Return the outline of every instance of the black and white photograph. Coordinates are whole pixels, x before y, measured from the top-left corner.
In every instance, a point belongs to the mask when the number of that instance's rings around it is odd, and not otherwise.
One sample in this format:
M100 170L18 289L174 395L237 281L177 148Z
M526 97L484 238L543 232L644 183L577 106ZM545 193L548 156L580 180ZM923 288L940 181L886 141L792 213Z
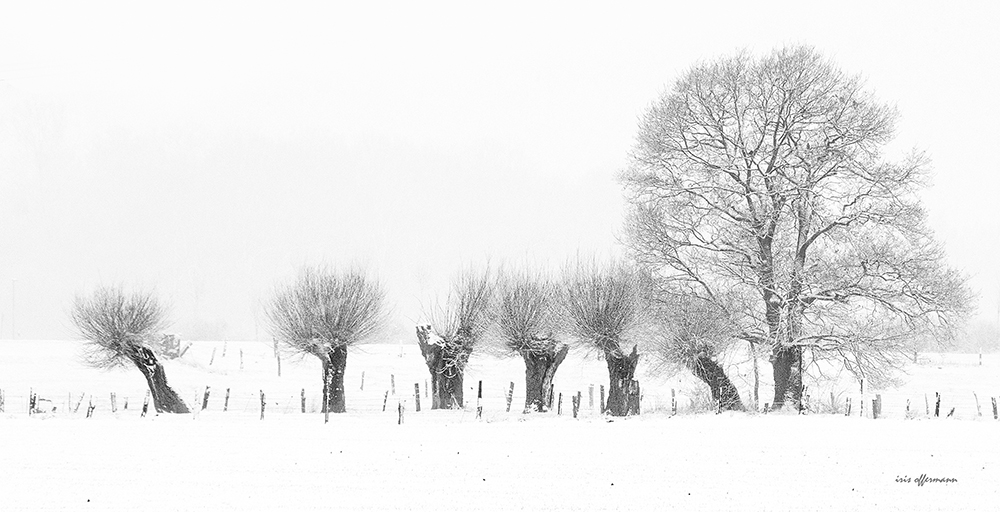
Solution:
M556 2L296 2L136 2L0 1L0 511L988 511L1000 508L1000 6L994 2Z

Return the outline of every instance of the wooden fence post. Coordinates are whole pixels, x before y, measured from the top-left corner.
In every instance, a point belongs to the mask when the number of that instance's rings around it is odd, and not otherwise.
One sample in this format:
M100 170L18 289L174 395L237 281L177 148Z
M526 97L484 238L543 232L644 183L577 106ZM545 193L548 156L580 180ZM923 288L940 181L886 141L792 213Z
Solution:
M209 364L210 366L213 365L215 356L216 354L217 347L213 347L213 350L210 358L210 362Z
M910 416L910 400L908 397L906 404L906 413L905 417L908 419Z
M603 384L601 385L600 386L600 414L604 414L605 412L605 389Z
M387 401L389 395L389 391L387 390L385 393L382 412L384 412L386 411Z
M261 408L260 419L263 420L264 418L266 403L265 398L265 394L262 389L261 391L260 389L260 400Z
M306 411L306 400L305 389L301 388L300 400L301 412L301 413L305 413Z
M936 403L934 416L939 418L940 407L941 397L939 393L940 392L935 392L936 398Z
M224 404L224 408L223 412L227 412L228 410L228 405L230 394L230 388L227 388L225 398Z
M927 394L925 392L925 414L926 416L930 416L930 414L928 398Z
M675 389L671 388L671 414L672 416L677 414L677 403L676 398Z
M846 397L845 402L845 406L846 410L845 415L849 417L851 414L852 405L852 401L851 397Z
M116 395L113 391L110 395L112 413L117 413L117 408Z
M5 396L4 392L1 388L0 391L0 413L4 412L5 410Z
M590 384L588 389L589 401L589 409L593 410L594 406L594 385Z
M864 390L864 379L860 379L860 383L861 397L859 405L859 412L861 417L864 417L865 413L864 412L865 397Z
M553 383L550 387L547 406L550 411L552 407L555 399L555 397L554 384Z
M419 383L415 383L414 385L415 393L415 412L420 412L421 408L420 407L420 402Z
M141 417L143 417L147 414L149 401L149 391L147 390L144 400L143 407L141 413ZM77 408L80 405L78 404ZM82 396L81 399L82 401Z
M202 404L201 410L206 410L208 406L210 393L210 386L206 386L203 399Z
M93 417L92 416L92 414L95 408L95 407L92 402L92 396L89 402L86 417L87 418Z
M578 416L579 411L582 398L582 394L578 391L576 395L573 398L573 417L575 420Z
M81 393L81 395L74 409L74 413L78 412L78 410L80 406L85 395L85 393ZM147 389L147 400L149 392Z
M36 395L30 387L29 390L28 414L30 416L34 413L36 406Z
M996 397L991 397L992 403L993 415L995 420L999 419L998 418L998 412L997 401ZM0 408L0 412L2 412L2 408ZM2 392L0 392L0 395L2 395Z
M394 397L396 395L396 391L394 374L391 374L391 393Z
M127 410L128 408L128 397L125 397L123 406L123 410Z
M273 338L274 353L277 363L277 376L281 378L281 359L277 341L276 338Z
M227 351L228 341L224 341L224 344L222 354L222 358L225 358L226 356Z
M979 400L978 402L978 397L975 392L973 392L976 404L977 410L977 415L978 417L982 417L982 415Z
M510 384L509 389L506 395L506 412L509 413L511 408L513 396L514 388L514 384L513 380Z
M476 418L481 420L482 410L482 396L483 384L482 380L479 380L478 383L477 406L477 413Z
M560 392L558 396L557 416L562 414L562 393Z
M398 425L402 425L404 421L404 405L403 401L399 401L398 406Z
M362 392L364 389L365 371L362 372L360 389Z

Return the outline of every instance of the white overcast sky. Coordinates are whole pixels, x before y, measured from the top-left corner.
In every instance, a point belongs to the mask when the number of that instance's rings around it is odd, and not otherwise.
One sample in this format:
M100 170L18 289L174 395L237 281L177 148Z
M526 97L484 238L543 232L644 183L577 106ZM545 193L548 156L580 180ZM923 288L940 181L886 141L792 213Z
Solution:
M894 150L922 147L934 161L935 185L924 194L932 225L946 245L952 265L967 272L980 298L979 322L996 322L1000 292L1000 129L1000 10L995 2L662 2L657 6L503 1L490 5L474 2L355 2L339 7L324 4L185 3L5 2L0 9L0 337L64 338L73 335L65 315L73 295L102 283L152 286L173 304L174 330L237 339L267 338L255 322L260 298L304 263L363 264L379 274L390 289L401 327L420 318L420 299L444 288L455 271L470 263L513 261L557 265L576 253L615 255L623 207L616 172L624 166L643 109L689 65L746 48L760 54L784 44L810 43L851 73L862 73L881 100L896 104L902 114Z

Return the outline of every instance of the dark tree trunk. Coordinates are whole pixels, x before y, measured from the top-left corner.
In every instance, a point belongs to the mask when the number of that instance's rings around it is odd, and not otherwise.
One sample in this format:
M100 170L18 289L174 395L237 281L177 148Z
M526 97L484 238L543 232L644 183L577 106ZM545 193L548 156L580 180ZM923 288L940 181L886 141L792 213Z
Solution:
M629 392L632 388L631 383L633 379L639 356L637 352L637 346L634 346L632 352L627 356L606 351L605 356L609 371L609 391L605 411L613 416L626 416L630 413L629 400Z
M801 349L797 347L779 347L774 348L772 356L772 363L774 382L773 410L779 410L786 404L791 406L798 410L801 404L802 392L801 357Z
M344 377L347 359L347 345L338 345L329 352L326 359L322 360L323 382L323 407L321 412L326 413L328 410L333 413L346 413L346 405L344 385Z
M521 354L525 362L526 372L526 397L524 413L533 411L542 412L547 411L547 406L551 401L551 387L554 376L558 368L568 354L569 346L564 343L548 343L543 345L539 344L534 350L523 350Z
M168 384L164 369L157 359L154 353L148 347L138 346L136 353L132 358L133 362L146 379L153 401L155 410L159 413L189 413L190 411L180 397Z
M429 338L430 326L417 326L418 343L431 376L431 387L432 409L451 409L464 407L464 360L468 358L468 353L457 350L448 350L448 343L430 343Z
M710 387L713 400L724 410L744 411L745 409L739 396L738 391L719 364L711 358L705 355L701 355L696 360L692 369L695 375Z

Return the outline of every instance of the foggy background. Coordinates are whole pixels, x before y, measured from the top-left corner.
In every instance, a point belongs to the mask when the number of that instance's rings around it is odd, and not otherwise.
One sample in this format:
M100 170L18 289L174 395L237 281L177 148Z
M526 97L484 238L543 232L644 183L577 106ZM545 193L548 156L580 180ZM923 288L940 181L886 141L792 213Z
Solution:
M862 73L881 101L897 104L902 116L890 155L919 146L935 164L934 186L923 194L932 225L946 246L951 264L967 273L981 300L970 331L995 334L1000 308L1000 166L997 162L1000 64L1000 7L990 2L924 6L909 2L873 7L867 2L839 2L812 8L800 2L714 3L688 7L635 5L593 10L577 4L369 3L347 6L168 3L156 7L90 2L84 4L26 3L0 6L0 338L67 338L74 335L66 315L73 296L101 284L153 287L172 305L173 330L186 339L269 339L260 316L260 301L305 263L366 266L384 279L398 319L386 342L413 341L412 324L420 319L421 302L445 291L453 274L467 264L532 263L556 267L577 253L615 256L624 203L615 175L624 166L642 111L690 65L744 48L761 54L783 44L810 43L849 73Z

